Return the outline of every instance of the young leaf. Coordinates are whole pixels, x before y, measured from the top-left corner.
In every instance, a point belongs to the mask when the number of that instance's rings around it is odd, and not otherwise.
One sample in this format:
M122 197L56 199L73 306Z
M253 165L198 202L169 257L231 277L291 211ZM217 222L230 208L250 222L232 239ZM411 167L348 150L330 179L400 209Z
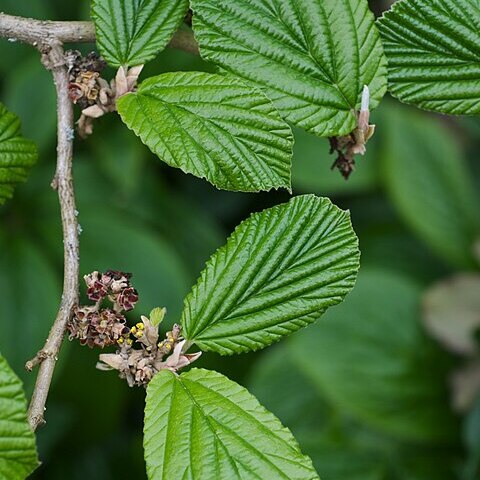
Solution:
M443 125L431 118L426 118L416 111L410 111L406 107L388 111L381 117L384 146L381 157L382 163L381 167L387 190L396 208L415 233L422 239L438 254L453 265L462 268L470 268L475 266L474 251L474 243L480 236L480 220L477 209L478 201L467 167L453 136Z
M95 24L98 48L103 56L111 66L134 66L143 64L154 58L159 51L163 50L181 23L188 9L188 0L93 0L91 15Z
M12 197L15 185L26 180L29 169L34 165L37 159L37 150L35 145L30 141L21 136L20 129L20 121L17 116L7 110L4 105L0 103L0 206L8 199Z
M399 0L393 6L377 23L380 30L388 60L389 78L389 91L403 102L414 104L421 108L451 114L480 114L480 4L479 0Z
M260 349L301 328L318 319L327 308L341 302L353 286L359 265L359 255L357 239L350 223L349 213L339 209L327 199L306 195L293 198L287 203L254 214L238 226L225 245L210 258L199 280L185 300L182 321L184 337L204 350L213 350L223 355Z
M281 187L290 188L290 172L293 138L290 128L282 119L268 98L261 92L234 78L199 72L175 72L150 78L142 83L137 92L126 95L118 100L118 110L123 120L159 158L172 166L206 179L219 188L230 190L249 191L268 190Z
M296 363L330 403L355 419L378 430L401 440L436 443L452 442L456 433L456 420L450 408L446 380L450 365L446 355L422 331L419 319L421 289L415 283L400 275L391 272L371 269L361 271L355 288L343 304L327 313L324 319L293 338L289 345Z
M26 401L20 381L8 365L5 359L0 354L0 437L1 441L0 450L0 478L11 480L24 480L38 465L34 434L26 421Z
M192 0L191 5L194 12L193 27L203 57L263 88L285 118L294 124L320 136L346 135L358 125L354 110L359 108L363 86L368 84L371 94L371 109L376 107L386 90L386 62L372 13L368 9L367 0L236 0Z
M151 311L149 315L149 319L152 324L154 327L158 327L163 320L167 311L165 307L161 308L160 307L156 307Z
M188 478L192 480L215 479L270 479L301 480L318 479L310 459L302 454L297 443L292 435L273 414L264 409L246 389L218 373L201 369L194 369L179 376L165 370L156 375L147 388L144 435L144 445L148 479L161 480Z

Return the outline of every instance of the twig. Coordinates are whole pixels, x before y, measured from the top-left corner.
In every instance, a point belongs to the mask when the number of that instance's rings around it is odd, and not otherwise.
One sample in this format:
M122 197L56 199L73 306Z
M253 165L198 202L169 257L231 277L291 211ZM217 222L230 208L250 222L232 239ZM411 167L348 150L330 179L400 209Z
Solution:
M21 17L0 13L0 37L21 41L36 46L49 39L54 39L62 43L91 43L95 42L95 30L93 22L71 21L46 21ZM198 54L198 46L191 31L187 30L179 30L174 35L169 44L170 47L183 50L194 54Z
M52 40L40 47L43 52L42 61L46 68L52 71L57 97L57 166L52 186L57 189L60 206L63 231L64 257L64 267L63 290L60 306L55 320L45 344L35 357L26 364L26 368L30 370L36 365L40 364L36 382L28 413L28 420L34 430L40 425L44 423L44 412L47 398L58 354L65 334L67 324L71 317L74 306L78 303L79 249L77 214L74 192L72 172L73 138L73 126L74 122L73 107L68 95L69 78L65 63L63 47L61 42L57 40Z
M52 187L57 190L60 205L63 231L64 255L64 269L63 292L58 312L44 347L25 366L30 372L35 366L40 365L28 413L28 420L33 430L45 423L44 416L45 407L58 355L65 333L68 322L71 318L74 306L78 303L79 249L77 214L73 184L72 167L74 119L73 106L68 95L69 79L64 57L63 42L95 42L95 30L92 22L64 21L44 21L9 15L0 12L0 37L21 41L33 45L42 53L42 62L47 69L51 70L56 88L57 100L57 165ZM177 31L170 43L171 47L198 54L198 48L192 33L187 31Z

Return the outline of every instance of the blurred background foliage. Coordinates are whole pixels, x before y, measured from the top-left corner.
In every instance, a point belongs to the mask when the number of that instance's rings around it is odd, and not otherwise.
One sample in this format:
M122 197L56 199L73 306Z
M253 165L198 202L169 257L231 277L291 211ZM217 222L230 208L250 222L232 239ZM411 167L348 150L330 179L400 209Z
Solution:
M205 354L199 363L224 373L247 387L293 431L306 453L310 454L323 480L474 480L480 478L480 427L478 301L480 243L479 186L480 119L438 116L407 107L387 97L373 117L378 129L365 157L358 159L357 170L347 183L331 167L328 142L296 129L293 174L294 194L310 192L331 197L342 208L350 209L362 252L362 266L357 286L344 303L330 310L318 323L265 351L231 358ZM161 164L114 115L97 120L93 137L75 142L74 172L81 228L81 273L110 268L130 271L141 298L134 314L146 314L155 306L167 306L170 324L179 319L183 299L210 254L223 244L230 230L251 213L289 199L286 191L252 194L221 192L203 181ZM48 187L55 168L55 101L52 80L39 61L38 54L25 45L0 41L0 100L22 119L23 133L38 144L41 156L27 183L18 188L13 199L0 209L0 327L0 349L23 380L29 395L34 376L25 373L23 365L43 343L57 308L61 292L62 243L56 194ZM145 478L142 447L143 390L130 388L114 374L95 370L98 352L65 342L46 412L47 426L37 433L42 465L31 478L51 480ZM88 19L88 2L0 0L0 11L44 19ZM169 70L214 70L199 58L169 49L145 68L142 78ZM450 348L454 335L468 337L469 348ZM459 278L471 293L463 296L454 287ZM371 5L377 14L390 2L372 1ZM441 282L441 295L428 295ZM437 297L449 308L434 305Z

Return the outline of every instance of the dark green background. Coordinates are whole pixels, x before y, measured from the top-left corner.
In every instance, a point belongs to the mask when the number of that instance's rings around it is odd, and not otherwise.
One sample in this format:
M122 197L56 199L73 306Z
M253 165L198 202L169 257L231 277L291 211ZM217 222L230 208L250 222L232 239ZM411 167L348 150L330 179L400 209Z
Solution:
M260 353L225 358L207 354L197 363L222 372L249 388L294 432L306 453L310 454L323 480L472 480L479 478L480 438L480 403L466 416L452 414L446 376L461 360L446 353L422 331L420 304L423 292L436 281L462 271L479 269L470 248L479 235L478 204L480 132L480 119L440 117L405 106L388 97L372 118L378 129L365 157L358 159L358 169L347 183L330 166L333 160L328 154L328 142L295 129L295 152L293 162L293 193L311 192L331 197L340 207L350 209L362 250L362 267L357 287L344 304L329 311L317 324ZM81 231L81 273L110 268L130 271L141 298L134 315L147 314L155 306L167 306L169 323L179 320L183 299L210 254L223 244L227 235L247 214L289 199L286 191L255 194L223 192L198 179L164 165L113 114L96 121L93 137L75 141L74 171ZM61 295L62 245L56 194L49 187L55 166L55 103L53 83L31 47L0 40L0 101L22 118L23 133L38 144L41 156L27 183L18 188L13 199L0 208L0 349L31 391L34 374L26 374L21 366L43 344ZM145 477L142 447L143 390L130 388L114 374L94 369L99 352L64 343L46 411L47 425L37 433L42 465L31 478L102 480ZM44 19L88 19L88 2L0 0L0 11ZM146 67L141 78L169 70L214 70L196 56L168 49ZM383 2L370 2L378 14Z

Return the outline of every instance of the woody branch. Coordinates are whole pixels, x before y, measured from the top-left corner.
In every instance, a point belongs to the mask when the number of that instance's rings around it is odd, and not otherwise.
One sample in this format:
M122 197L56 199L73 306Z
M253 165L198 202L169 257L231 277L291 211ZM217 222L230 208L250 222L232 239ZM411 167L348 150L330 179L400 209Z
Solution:
M44 346L25 366L30 372L35 366L40 365L28 413L28 421L34 431L45 422L44 417L45 407L56 363L68 322L71 318L74 306L78 303L79 254L78 224L72 170L74 116L72 103L68 94L69 75L65 62L63 44L70 42L95 42L95 30L92 22L69 21L65 22L36 20L0 13L0 37L30 44L38 49L42 56L42 63L52 74L56 89L57 101L57 151L56 172L51 186L57 190L60 205L63 233L64 259L63 291L59 309ZM190 32L178 31L170 42L170 47L177 48L194 53L198 53L198 48Z

